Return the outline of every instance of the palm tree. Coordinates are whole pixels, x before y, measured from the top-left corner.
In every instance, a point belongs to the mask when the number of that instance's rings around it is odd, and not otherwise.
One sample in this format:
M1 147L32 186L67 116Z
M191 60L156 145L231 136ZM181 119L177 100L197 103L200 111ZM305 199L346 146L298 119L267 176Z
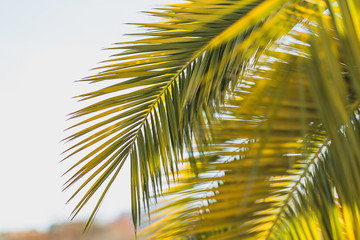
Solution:
M184 3L169 5L149 13L162 19L158 24L138 24L145 29L142 40L117 44L118 53L99 68L101 72L82 81L107 83L107 87L79 96L90 103L87 107L73 113L71 117L78 119L74 127L80 130L66 139L74 143L67 151L67 158L77 156L79 152L88 151L66 174L71 174L64 188L80 183L70 200L79 195L80 199L73 212L73 218L99 189L101 195L88 223L91 223L105 195L126 160L131 162L132 213L139 239L360 239L360 38L360 0L189 0ZM150 222L140 219L144 214L149 216Z

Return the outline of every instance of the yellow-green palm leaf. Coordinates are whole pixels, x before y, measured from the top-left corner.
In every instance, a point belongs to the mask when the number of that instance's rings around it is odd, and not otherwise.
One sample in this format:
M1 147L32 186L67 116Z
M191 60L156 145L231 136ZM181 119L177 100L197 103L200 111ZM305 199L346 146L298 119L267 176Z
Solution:
M108 87L80 96L84 100L96 102L74 113L72 118L83 119L73 126L82 129L67 138L75 144L66 152L71 159L79 152L91 148L91 152L74 164L66 188L84 178L82 183L71 199L82 190L86 191L72 214L78 213L103 183L107 184L93 213L95 213L106 192L126 160L131 160L132 206L134 225L140 223L141 208L153 206L150 212L151 224L140 231L139 238L150 239L297 239L357 239L359 235L355 226L360 222L357 202L360 164L359 135L357 127L360 90L360 3L355 0L334 1L276 0L196 0L168 6L151 13L164 19L163 23L141 25L147 29L142 40L121 44L115 49L124 50L106 63L101 73L83 80L93 82L109 82ZM322 185L321 193L329 199L319 204L316 191ZM333 216L330 220L323 221L323 216ZM171 175L180 180L172 183ZM334 165L341 169L338 174ZM164 196L159 196L165 187Z
M71 118L82 119L72 127L84 127L66 139L75 143L67 151L67 159L87 148L93 150L82 158L67 172L74 172L64 186L67 188L85 176L89 176L69 200L78 195L80 190L87 189L73 213L74 217L104 182L108 182L108 187L112 183L125 161L130 156L138 162L132 163L133 207L135 223L140 209L140 198L149 199L149 185L155 192L162 187L162 172L168 177L175 173L185 145L191 145L192 132L196 131L195 125L205 121L203 111L210 112L213 104L221 102L224 92L232 82L236 82L243 66L253 54L243 56L244 49L238 49L239 43L265 20L254 15L254 11L261 11L266 18L280 9L283 1L279 1L268 8L269 1L233 1L191 2L173 5L152 14L166 18L165 22L156 24L139 24L147 29L148 38L123 44L115 49L124 50L112 58L99 74L83 79L90 82L109 82L109 86L80 96L81 100L98 100L94 103L72 114ZM95 213L108 188L107 186L94 212ZM202 137L196 140L203 143L206 138ZM257 46L252 52L258 51ZM246 27L241 23L246 23Z

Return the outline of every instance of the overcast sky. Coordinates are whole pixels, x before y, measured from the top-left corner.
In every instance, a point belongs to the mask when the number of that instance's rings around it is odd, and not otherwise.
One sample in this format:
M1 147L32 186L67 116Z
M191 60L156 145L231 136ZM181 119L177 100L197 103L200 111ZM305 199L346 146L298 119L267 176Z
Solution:
M134 0L128 1L116 0L0 0L0 105L1 109L0 128L0 232L34 229L45 230L53 223L67 221L73 206L64 206L69 194L61 192L61 186L65 179L60 177L68 165L58 163L61 159L60 153L67 147L58 142L67 135L62 131L71 124L66 121L66 115L81 106L71 97L86 92L95 86L73 82L96 72L88 71L114 52L100 50L111 46L111 43L125 40L123 34L134 32L136 27L124 25L128 22L145 22L152 18L140 13L141 10L148 10L173 1L169 0ZM97 220L112 221L122 213L130 211L129 167L125 166L107 196L97 216ZM86 219L90 214L92 209L89 205L76 220Z

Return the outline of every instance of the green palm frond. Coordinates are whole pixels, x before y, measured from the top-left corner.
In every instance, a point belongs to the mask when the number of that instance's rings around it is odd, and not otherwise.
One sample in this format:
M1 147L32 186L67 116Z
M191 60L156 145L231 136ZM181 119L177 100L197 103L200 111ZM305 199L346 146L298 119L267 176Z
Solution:
M73 212L74 217L102 185L107 184L89 221L93 218L108 189L127 159L131 160L132 206L133 218L136 228L144 211L151 216L151 224L140 231L137 237L145 239L331 239L336 235L338 239L356 239L360 237L356 227L359 223L358 203L360 180L358 176L360 158L358 125L360 96L360 3L355 0L334 1L330 0L195 0L168 6L149 13L164 19L160 24L138 24L146 29L143 39L121 44L114 48L122 52L116 55L101 68L102 72L83 81L109 83L108 87L79 96L83 100L94 103L72 114L72 118L80 119L73 127L82 127L78 132L68 137L75 144L67 150L68 158L85 150L93 149L66 172L71 174L65 189L84 179L70 200L79 195L80 191L86 191ZM327 198L319 201L319 194Z
M203 114L211 112L213 104L220 104L229 85L234 86L244 67L255 54L263 49L269 41L281 33L269 32L255 44L249 40L249 36L268 18L272 18L272 24L281 21L276 15L287 1L193 1L182 4L171 5L159 12L152 12L156 16L165 18L164 23L152 24L139 24L148 30L144 35L151 35L141 40L130 42L114 48L123 51L112 58L99 74L83 79L89 82L109 82L109 86L80 96L81 101L99 99L94 103L72 114L71 118L81 119L73 127L84 127L66 139L75 142L68 150L65 159L94 146L93 150L78 161L68 172L73 172L65 186L65 190L84 177L88 177L70 199L71 201L81 190L88 189L72 213L74 217L104 183L111 184L127 158L133 159L131 163L134 222L138 222L140 202L142 198L147 206L150 195L149 187L152 186L152 192L158 195L162 185L162 172L169 180L169 175L176 173L178 162L182 159L183 147L191 145L193 137L199 143L207 142L204 133L192 134L197 131L196 125L207 122ZM102 195L90 219L92 219L104 195ZM96 183L90 184L94 178Z

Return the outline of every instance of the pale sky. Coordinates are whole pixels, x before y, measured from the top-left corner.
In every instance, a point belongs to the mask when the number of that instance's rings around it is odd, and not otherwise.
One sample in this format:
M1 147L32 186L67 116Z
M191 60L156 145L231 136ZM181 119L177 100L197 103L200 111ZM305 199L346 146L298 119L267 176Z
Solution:
M0 105L1 109L0 130L0 232L35 229L46 230L51 224L67 221L73 205L64 205L70 193L60 191L65 179L60 177L68 165L58 163L61 159L60 153L68 146L58 142L67 135L62 131L72 123L66 121L66 115L82 106L71 97L97 87L73 82L96 72L88 71L113 53L101 49L111 47L111 43L128 40L122 35L136 31L136 27L123 25L127 22L144 22L153 19L139 12L143 10L148 10L173 1L169 0L42 0L0 0ZM96 219L103 221L112 221L123 212L130 212L130 198L129 167L125 166L117 180L109 191ZM92 206L88 206L75 220L86 219L91 214Z

